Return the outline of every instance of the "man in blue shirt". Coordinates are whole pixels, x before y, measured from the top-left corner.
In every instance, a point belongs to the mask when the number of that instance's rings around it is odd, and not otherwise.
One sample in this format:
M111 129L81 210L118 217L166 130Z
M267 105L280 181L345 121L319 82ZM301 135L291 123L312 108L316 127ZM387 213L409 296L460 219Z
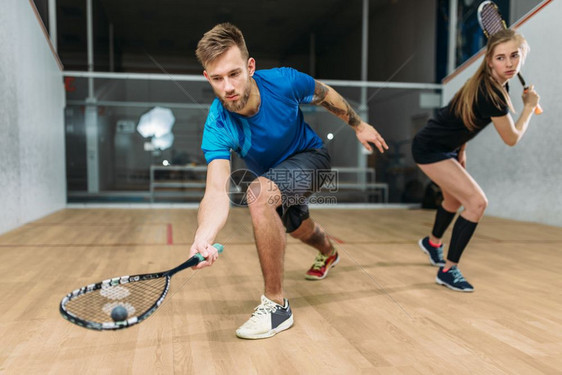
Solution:
M255 240L265 285L261 301L249 320L236 331L238 337L249 339L267 338L292 326L293 318L289 304L283 293L284 255L286 240L285 232L318 250L318 254L313 265L306 274L308 280L321 280L339 260L339 255L323 229L310 218L306 198L318 190L320 172L330 170L330 157L317 134L305 123L299 105L308 103L320 105L349 124L365 148L371 150L371 142L382 152L389 147L374 128L361 120L345 99L330 87L294 69L284 68L256 71L256 61L250 57L241 30L225 22L216 26L205 34L199 42L196 54L204 69L204 75L211 85L217 97L213 102L205 124L202 146L208 165L206 190L198 212L198 227L189 254L201 253L206 259L195 268L200 268L212 265L219 255L211 245L227 220L230 204L228 193L224 188L230 176L230 151L235 151L244 159L248 167L257 177L249 186L247 193ZM296 180L302 173L309 177Z

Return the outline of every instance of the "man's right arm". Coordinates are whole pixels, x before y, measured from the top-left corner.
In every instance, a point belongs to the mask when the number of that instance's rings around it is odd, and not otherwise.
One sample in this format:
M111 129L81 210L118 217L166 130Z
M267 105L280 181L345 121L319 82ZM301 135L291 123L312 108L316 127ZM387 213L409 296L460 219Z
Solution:
M207 173L206 186L204 196L201 201L198 213L198 226L193 243L190 250L190 257L197 253L201 253L207 260L200 263L195 268L202 268L211 265L218 258L218 253L212 245L218 233L225 225L228 215L230 206L230 202L226 188L228 180L230 176L230 161L225 159L215 159L209 163Z

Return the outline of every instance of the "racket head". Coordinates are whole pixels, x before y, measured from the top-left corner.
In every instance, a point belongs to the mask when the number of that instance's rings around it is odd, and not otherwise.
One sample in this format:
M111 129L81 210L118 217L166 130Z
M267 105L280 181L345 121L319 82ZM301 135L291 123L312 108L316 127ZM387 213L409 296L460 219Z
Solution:
M154 313L164 300L169 290L171 278L174 274L189 267L195 266L205 259L201 254L197 253L186 261L173 269L164 272L118 277L91 284L75 290L64 297L61 302L59 308L61 315L69 321L82 327L97 330L113 330L126 328L141 322ZM115 313L116 321L112 317L112 311L119 306L123 307L127 312L125 317L121 318ZM221 254L224 249L223 245L217 243L213 245Z
M490 1L483 1L479 6L477 12L477 18L480 26L487 38L504 29L507 29L507 26L501 15L497 6L494 2Z
M82 287L66 295L61 301L59 310L62 316L69 321L82 327L95 330L115 330L130 327L148 318L161 305L169 290L171 276L160 273L129 276L125 276L109 279ZM118 306L123 306L127 311L127 315L123 320L115 321L112 317L112 311Z

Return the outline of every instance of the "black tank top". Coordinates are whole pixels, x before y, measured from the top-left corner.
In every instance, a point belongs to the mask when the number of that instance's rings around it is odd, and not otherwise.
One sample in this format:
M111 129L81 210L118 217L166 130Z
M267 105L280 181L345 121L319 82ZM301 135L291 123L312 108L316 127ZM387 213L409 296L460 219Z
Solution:
M444 107L439 109L435 117L430 119L425 127L418 132L415 137L415 141L419 147L427 150L448 152L455 150L473 138L491 122L491 117L497 117L504 116L509 113L509 108L506 104L499 108L493 103L489 94L481 85L474 108L476 129L471 131L465 126L461 118L455 115L451 107L451 103ZM506 90L510 90L509 89L506 83Z

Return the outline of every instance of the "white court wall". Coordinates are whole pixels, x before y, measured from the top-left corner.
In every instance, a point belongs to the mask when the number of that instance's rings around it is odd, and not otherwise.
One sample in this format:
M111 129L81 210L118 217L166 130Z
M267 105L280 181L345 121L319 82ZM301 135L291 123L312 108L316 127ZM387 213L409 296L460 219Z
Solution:
M21 225L47 215L64 207L66 203L66 193L64 129L64 113L65 99L62 72L57 59L51 50L41 24L30 1L12 0L3 0L0 15L0 179L0 233L4 233Z
M531 47L531 51L521 71L528 83L532 83L541 97L541 104L545 112L541 115L532 117L529 128L521 141L514 147L509 147L502 142L493 125L489 126L467 145L468 170L483 189L489 200L489 206L485 214L506 218L562 226L562 149L559 145L562 138L562 127L559 122L562 117L562 93L559 89L562 85L562 77L558 73L562 56L562 51L559 47L562 34L559 25L562 14L562 2L557 0L543 2L544 7L517 28L527 39ZM449 80L445 79L443 98L446 103L469 77L474 73L481 61L481 56L477 61L460 68L461 72ZM521 86L515 77L510 83L510 92L517 113L522 109ZM515 121L518 117L518 113L512 115Z

